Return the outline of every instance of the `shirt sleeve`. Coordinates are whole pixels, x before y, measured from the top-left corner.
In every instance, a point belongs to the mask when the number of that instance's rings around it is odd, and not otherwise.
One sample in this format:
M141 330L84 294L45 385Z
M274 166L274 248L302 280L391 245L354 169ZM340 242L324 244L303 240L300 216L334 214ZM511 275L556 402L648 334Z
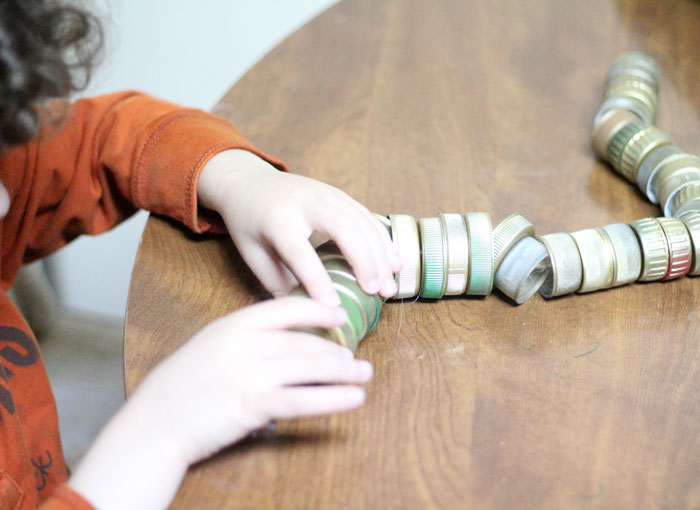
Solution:
M227 121L200 110L184 108L131 90L77 101L60 116L60 125L49 122L34 141L6 152L0 162L1 177L10 194L11 206L2 236L26 247L25 261L43 256L59 248L80 234L96 234L108 229L140 208L168 216L183 223L197 233L217 229L210 216L198 214L197 183L200 172L208 160L223 149L241 148L257 154L279 168L284 168L279 161L260 152Z
M79 494L74 491L68 486L64 484L58 487L51 496L40 505L38 510L96 510L95 507L86 500Z

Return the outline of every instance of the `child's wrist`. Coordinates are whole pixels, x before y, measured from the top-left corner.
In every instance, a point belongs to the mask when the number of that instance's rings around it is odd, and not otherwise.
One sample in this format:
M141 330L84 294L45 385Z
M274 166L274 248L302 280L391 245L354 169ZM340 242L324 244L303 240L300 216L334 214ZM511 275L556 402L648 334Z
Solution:
M222 201L230 200L229 190L231 186L240 187L242 180L249 176L264 173L278 173L277 169L252 152L242 149L230 149L221 152L212 157L204 166L200 174L197 186L197 192L199 205L212 210L219 210L222 205Z
M174 496L189 466L179 444L170 436L168 423L160 423L158 413L154 413L149 399L137 394L113 418L102 431L69 480L69 485L98 508L106 510L113 508L128 508L136 510L150 508L166 508Z

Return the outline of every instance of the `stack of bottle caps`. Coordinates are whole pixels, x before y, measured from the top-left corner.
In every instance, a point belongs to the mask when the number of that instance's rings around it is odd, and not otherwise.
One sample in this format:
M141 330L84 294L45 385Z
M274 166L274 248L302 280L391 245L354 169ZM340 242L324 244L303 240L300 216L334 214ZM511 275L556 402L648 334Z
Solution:
M546 298L577 292L582 293L620 286L637 281L671 280L687 274L698 275L700 255L700 213L692 213L681 218L643 218L628 224L618 223L571 233L560 233L545 235L540 239L548 248L551 271L539 292Z
M631 52L618 57L613 63L607 75L604 98L598 113L595 118L591 135L591 144L596 154L627 180L637 185L640 190L652 203L659 204L665 216L678 218L694 212L700 212L700 157L684 152L674 144L670 136L652 125L658 103L659 67L651 57L639 52Z
M643 218L629 224L617 223L570 233L557 233L536 237L533 225L520 214L511 215L492 230L488 215L484 213L440 214L435 218L422 218L418 221L410 215L389 215L390 231L404 268L397 275L398 299L419 297L433 299L462 294L482 296L490 294L494 286L517 304L523 304L539 290L545 299L574 293L584 293L616 287L639 281L671 280L687 274L700 275L700 213L690 213L680 218Z
M491 293L494 286L517 303L523 303L536 292L546 277L546 249L533 239L534 226L519 214L510 216L493 230L489 214L481 212L464 214L452 213L440 213L437 217L416 219L412 216L404 214L393 214L388 216L392 240L403 263L403 269L396 275L398 288L397 299L412 298L416 296L431 299L460 295L485 296Z
M617 223L570 233L554 233L535 238L534 226L520 214L513 214L492 230L489 215L485 213L450 214L442 213L435 217L416 220L413 216L401 214L378 218L389 232L402 260L403 268L396 276L398 292L394 299L426 298L433 299L459 295L486 296L496 288L517 304L522 304L538 292L547 299L574 293L584 293L622 286L630 283L671 280L686 275L700 275L700 211L679 218L642 218L629 224ZM359 285L350 266L334 243L329 242L316 249L331 278L349 318L346 324L329 331L314 330L315 333L355 350L362 339L376 326L384 300L380 296L366 294ZM303 290L297 289L295 294L304 294Z
M485 296L490 294L495 287L518 304L523 303L537 292L549 274L548 251L542 243L534 239L534 226L519 214L512 215L492 230L491 218L487 213L478 212L466 214L442 213L435 217L416 220L412 215L400 214L374 217L387 229L404 266L396 276L398 291L394 299L410 299L416 297L435 299L458 295ZM317 252L333 283L349 319L341 326L328 331L314 329L310 331L355 350L360 341L376 326L384 300L379 296L366 294L359 285L350 266L334 242L328 242L317 247ZM303 289L297 288L291 294L307 296Z
M316 328L302 329L318 335L347 347L354 352L362 339L374 329L379 319L380 311L385 299L377 295L369 295L362 290L354 274L350 265L343 256L335 243L328 242L317 248L317 252L339 296L342 308L347 312L348 319L344 324L328 331ZM297 287L290 293L294 295L308 296L301 287Z
M614 61L607 74L604 98L592 128L591 143L595 152L625 178L637 184L650 200L661 205L666 217L639 219L628 224L617 223L570 233L557 233L536 237L534 226L520 214L512 214L493 229L488 213L441 213L434 217L417 219L407 214L374 215L388 232L403 264L402 270L395 275L398 291L394 299L426 298L433 299L460 295L487 296L496 288L517 304L522 304L538 292L545 298L609 289L638 281L670 280L686 275L700 275L700 158L682 152L665 133L652 125L658 105L659 68L655 61L643 53L635 52L622 55ZM348 317L346 324L329 331L311 330L315 333L355 350L362 339L376 326L384 300L378 296L367 295L360 287L348 263L332 241L320 246L317 251L337 290ZM292 293L306 295L300 287Z

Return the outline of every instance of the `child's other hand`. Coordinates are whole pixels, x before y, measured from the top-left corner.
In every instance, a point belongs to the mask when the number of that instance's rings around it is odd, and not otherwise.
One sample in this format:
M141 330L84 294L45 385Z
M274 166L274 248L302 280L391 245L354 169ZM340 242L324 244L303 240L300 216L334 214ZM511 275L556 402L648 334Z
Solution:
M138 391L146 391L157 400L149 405L153 413L161 414L157 421L169 424L170 433L174 435L173 443L183 445L185 459L191 464L246 436L250 432L265 425L271 420L293 418L351 410L364 404L365 392L360 386L371 378L372 370L368 362L354 359L351 350L309 333L286 331L291 328L306 327L332 328L343 323L347 318L342 310L306 298L288 297L268 301L251 306L214 321L200 331L152 372ZM323 385L304 386L313 383Z
M316 180L279 171L257 156L245 150L228 150L218 154L205 165L198 184L198 197L202 206L215 210L222 216L232 237L245 261L267 289L276 296L285 294L300 282L312 298L335 306L340 302L329 277L309 240L314 232L335 241L351 265L362 288L368 293L391 297L397 290L393 274L401 269L401 262L386 231L366 208L338 189Z
M174 496L189 465L209 456L273 420L324 414L351 410L364 404L365 394L361 386L371 378L372 369L368 362L355 360L348 349L316 336L286 329L302 327L330 328L340 325L347 318L342 310L310 299L289 297L264 302L238 311L209 324L150 372L125 405L107 425L72 475L69 484L99 509L165 509Z

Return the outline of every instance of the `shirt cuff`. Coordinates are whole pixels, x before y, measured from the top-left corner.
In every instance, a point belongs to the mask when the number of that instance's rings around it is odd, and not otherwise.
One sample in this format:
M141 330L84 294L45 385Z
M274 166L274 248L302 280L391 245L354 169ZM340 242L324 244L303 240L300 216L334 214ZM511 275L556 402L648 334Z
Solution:
M227 121L202 111L188 109L169 114L156 126L145 144L137 161L131 186L135 205L156 213L166 215L184 224L195 232L226 231L216 214L199 214L197 200L197 182L202 169L212 157L222 151L230 149L243 149L252 152L279 169L287 171L283 163L257 149Z

